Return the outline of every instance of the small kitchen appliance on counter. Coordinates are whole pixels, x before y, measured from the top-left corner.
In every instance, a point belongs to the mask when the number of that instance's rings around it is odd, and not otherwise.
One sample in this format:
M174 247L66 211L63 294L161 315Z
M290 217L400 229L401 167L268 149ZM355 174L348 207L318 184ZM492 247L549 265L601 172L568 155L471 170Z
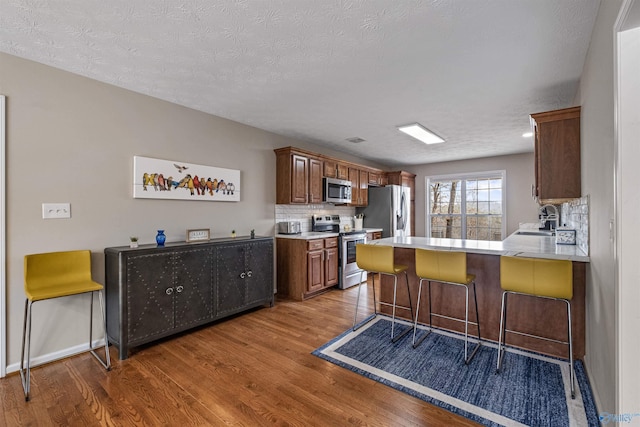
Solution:
M356 245L359 243L366 243L366 230L340 231L340 215L312 215L312 231L317 232L328 232L339 233L339 281L338 288L345 289L360 283L361 272L356 263ZM367 279L367 274L365 271L362 275L363 280Z
M301 234L301 225L299 221L284 221L277 224L278 225L277 229L279 234Z

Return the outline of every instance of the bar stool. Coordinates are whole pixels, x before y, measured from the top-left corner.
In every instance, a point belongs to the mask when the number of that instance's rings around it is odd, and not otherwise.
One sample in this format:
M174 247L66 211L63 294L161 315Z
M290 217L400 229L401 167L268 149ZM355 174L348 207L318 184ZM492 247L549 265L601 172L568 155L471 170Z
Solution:
M32 317L32 307L35 302L50 299L86 293L91 293L89 328L89 348L85 351L90 351L108 372L111 368L106 328L103 298L103 286L92 280L91 271L90 250L77 250L75 251L57 252L26 255L24 259L24 290L26 295L20 367L19 371L26 401L30 401L30 353ZM97 291L100 303L105 343L105 359L101 359L95 351L92 340L93 296ZM25 366L25 348L26 350L26 369Z
M432 316L434 316L465 323L465 344L464 353L465 365L470 362L481 345L480 330L475 280L475 275L467 273L466 258L466 252L432 250L415 248L415 257L416 274L420 277L416 314L413 331L413 348L417 347L432 331ZM431 283L436 282L465 288L465 320L432 312ZM429 330L416 341L416 337L422 285L425 280L428 284L429 316ZM478 341L470 356L468 356L468 327L469 323L476 325ZM476 317L476 322L469 322L469 286L473 284L473 289Z
M392 342L395 342L405 335L410 332L412 328L408 327L402 332L396 336L394 335L396 307L410 310L412 322L413 320L413 311L407 273L407 266L403 265L394 264L394 250L393 246L365 244L356 244L356 264L362 271L360 277L360 283L358 289L358 293L354 318L353 331L373 320L378 314L376 305L375 288L375 275L372 277L373 289L374 313L367 318L356 327L359 302L364 272L378 273L393 276L394 280L393 303L380 302L381 305L387 305L393 307L392 312L392 319L391 336ZM406 281L409 303L409 307L397 305L397 277L399 273L404 273Z
M500 373L506 340L506 332L568 345L569 351L571 392L572 398L575 398L575 389L574 382L575 375L573 363L571 316L571 310L570 301L573 295L573 285L572 262L568 260L555 260L519 257L501 256L500 273L501 288L503 289L502 298L498 356L496 372ZM514 294L556 300L565 302L567 306L568 332L568 341L560 341L548 338L507 329L506 322L507 298L508 294Z

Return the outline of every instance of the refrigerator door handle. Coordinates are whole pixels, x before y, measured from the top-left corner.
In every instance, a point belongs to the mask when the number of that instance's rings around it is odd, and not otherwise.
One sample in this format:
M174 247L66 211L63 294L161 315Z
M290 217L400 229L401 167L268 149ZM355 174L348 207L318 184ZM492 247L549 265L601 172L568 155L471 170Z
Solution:
M406 228L406 217L405 212L407 211L406 206L406 201L405 194L406 193L402 192L401 197L399 214L397 214L397 229L399 230L403 230L403 232Z

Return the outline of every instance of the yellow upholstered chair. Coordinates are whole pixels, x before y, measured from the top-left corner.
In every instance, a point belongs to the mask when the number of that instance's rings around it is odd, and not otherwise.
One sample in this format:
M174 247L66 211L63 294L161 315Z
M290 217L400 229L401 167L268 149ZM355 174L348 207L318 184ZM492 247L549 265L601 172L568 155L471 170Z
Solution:
M394 277L393 303L380 302L381 305L387 305L392 307L392 321L391 336L393 343L411 331L410 327L406 328L403 332L396 335L394 335L396 311L396 307L398 307L409 310L413 321L413 311L409 287L408 278L406 271L408 267L404 265L398 265L394 263L394 249L392 246L369 244L356 244L356 264L364 272L379 273L385 275L389 275ZM376 305L375 286L375 273L372 279L373 283L373 291L374 313L356 326L361 289L363 282L363 273L361 273L355 312L353 328L354 331L363 325L374 319L378 314ZM409 306L397 306L397 276L402 273L405 275Z
M106 323L103 299L103 286L92 280L91 271L91 252L87 250L72 251L45 253L28 255L24 256L24 288L26 296L20 368L20 373L26 401L30 400L30 353L32 318L32 307L35 302L50 299L86 293L91 293L91 304L89 323L89 350L108 371L111 367L106 330ZM98 356L92 342L93 296L94 292L98 292L102 316L105 344L105 356L104 361ZM25 365L25 347L26 349L26 368Z
M415 251L415 258L416 274L420 278L413 336L413 347L415 348L428 336L432 329L432 316L453 320L465 323L465 339L464 356L465 364L469 363L481 345L480 330L475 280L475 275L467 273L466 252L421 249L417 248ZM432 312L431 286L433 282L465 288L465 319L459 319ZM416 340L422 286L425 280L428 284L429 320L429 330ZM470 356L468 356L468 327L469 323L476 325L478 341ZM472 284L476 316L476 322L469 322L469 288Z
M571 311L570 301L573 296L573 281L572 262L568 260L556 260L520 257L502 256L500 264L500 280L503 291L502 296L500 328L497 365L496 372L500 371L504 354L504 346L506 342L506 332L538 338L544 340L567 344L569 349L571 393L573 398L575 397L573 355L572 344ZM515 294L564 301L567 306L568 330L568 341L564 342L507 329L507 298L508 294Z

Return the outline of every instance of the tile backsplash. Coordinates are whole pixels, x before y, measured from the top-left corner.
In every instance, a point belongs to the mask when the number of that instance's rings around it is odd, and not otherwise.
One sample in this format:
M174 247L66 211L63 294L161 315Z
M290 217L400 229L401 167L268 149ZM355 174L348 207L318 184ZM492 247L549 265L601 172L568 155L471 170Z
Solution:
M281 205L275 204L275 220L276 224L285 221L299 221L301 225L301 231L306 232L311 231L311 216L315 214L324 215L340 215L341 230L345 224L353 225L353 217L355 214L355 207L340 206L336 206L329 204L305 205Z
M576 231L576 245L588 255L589 253L589 196L587 195L563 204L561 210L561 222L562 228L575 229Z

